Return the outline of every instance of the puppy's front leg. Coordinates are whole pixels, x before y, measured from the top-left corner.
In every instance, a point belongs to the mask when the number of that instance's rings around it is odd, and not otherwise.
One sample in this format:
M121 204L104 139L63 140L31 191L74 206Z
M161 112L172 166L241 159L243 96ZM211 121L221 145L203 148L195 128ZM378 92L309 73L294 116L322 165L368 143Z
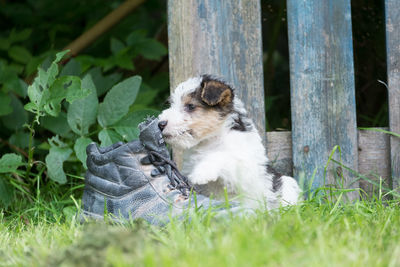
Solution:
M194 166L193 171L189 174L188 178L191 183L200 185L205 184L209 182L215 181L219 178L222 169L224 165L224 158L218 153L214 153L216 154L209 155L205 158L201 160Z

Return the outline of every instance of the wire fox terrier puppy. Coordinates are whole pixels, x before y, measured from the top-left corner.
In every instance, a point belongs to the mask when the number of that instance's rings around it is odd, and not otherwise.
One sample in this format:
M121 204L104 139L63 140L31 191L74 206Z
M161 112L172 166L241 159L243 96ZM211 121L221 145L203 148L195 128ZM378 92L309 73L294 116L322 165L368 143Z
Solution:
M268 209L297 203L299 199L300 189L296 181L290 177L280 175L269 166L265 148L252 120L248 116L243 104L234 94L233 90L228 84L209 75L191 78L179 85L170 97L171 106L159 115L159 126L162 131L165 141L174 149L183 150L183 163L182 172L196 188L206 194L216 194L217 199L223 197L223 190L224 186L230 195L238 195L244 204L251 207L257 207L261 204L266 205Z

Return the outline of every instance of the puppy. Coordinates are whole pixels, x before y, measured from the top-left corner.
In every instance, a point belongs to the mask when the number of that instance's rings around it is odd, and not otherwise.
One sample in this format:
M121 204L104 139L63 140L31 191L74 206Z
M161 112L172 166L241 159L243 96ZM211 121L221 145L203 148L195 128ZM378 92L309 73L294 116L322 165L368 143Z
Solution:
M203 189L203 193L209 194L216 193L216 198L223 198L223 190L214 190L218 187L225 187L230 195L239 195L245 205L256 208L265 205L269 209L297 203L300 193L300 189L297 183L293 178L281 175L273 170L268 164L268 159L260 136L240 100L236 97L232 88L226 83L209 75L191 78L177 86L169 101L171 106L159 115L159 126L162 131L165 141L175 149L184 151L182 173L188 177L190 183Z

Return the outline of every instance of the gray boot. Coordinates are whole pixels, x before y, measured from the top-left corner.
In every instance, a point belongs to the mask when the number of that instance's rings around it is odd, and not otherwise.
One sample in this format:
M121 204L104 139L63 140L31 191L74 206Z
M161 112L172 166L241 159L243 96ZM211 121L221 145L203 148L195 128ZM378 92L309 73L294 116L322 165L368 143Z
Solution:
M183 216L185 210L198 209L212 209L220 214L237 213L240 209L237 203L228 203L212 200L202 195L191 194L191 189L186 178L179 173L175 164L171 159L159 129L157 119L149 119L139 125L140 133L139 139L125 144L118 143L106 148L98 148L96 144L90 144L87 148L87 169L83 199L83 217L102 219L106 213L114 220L119 221L142 218L152 224L161 225L167 223L171 217Z

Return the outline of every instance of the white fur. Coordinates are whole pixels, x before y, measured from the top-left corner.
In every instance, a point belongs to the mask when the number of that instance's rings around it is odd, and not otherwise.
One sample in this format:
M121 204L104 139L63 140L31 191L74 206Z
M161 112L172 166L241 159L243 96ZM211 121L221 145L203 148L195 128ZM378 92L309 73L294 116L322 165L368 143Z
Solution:
M257 207L261 204L266 204L269 209L297 203L299 199L300 189L297 183L292 177L282 176L282 187L278 192L272 192L272 180L273 174L268 173L266 167L268 160L261 138L251 120L246 117L247 113L241 101L235 97L233 103L235 112L228 115L221 125L209 135L197 138L189 134L191 117L184 109L183 97L195 91L201 85L202 77L195 77L180 84L171 96L171 107L160 114L159 119L168 122L163 132L167 142L175 149L184 149L182 173L188 176L190 183L200 185L219 180L228 188L229 193L241 195L244 203L252 207ZM251 131L239 131L231 129L239 112L250 126Z
M174 93L170 96L171 107L165 110L160 114L159 119L168 121L167 127L163 133L168 134L172 136L172 138L166 140L169 144L176 148L180 148L185 149L192 147L198 143L199 141L192 138L190 134L186 133L189 129L187 123L188 116L185 114L184 109L182 102L182 97L194 91L200 85L201 81L201 77L195 77L188 80L178 85Z

